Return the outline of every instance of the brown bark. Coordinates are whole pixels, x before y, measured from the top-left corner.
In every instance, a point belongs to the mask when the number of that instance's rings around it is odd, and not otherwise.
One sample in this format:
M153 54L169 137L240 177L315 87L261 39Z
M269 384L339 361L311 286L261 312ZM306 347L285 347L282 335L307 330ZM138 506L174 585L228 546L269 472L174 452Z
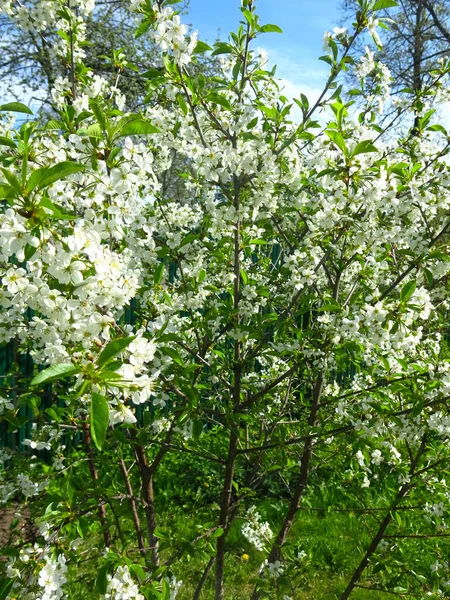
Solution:
M146 553L144 539L137 508L130 479L124 460L120 458L120 465L129 497L130 505L132 513L133 521L136 533L139 548L141 555L145 557Z
M144 448L139 445L135 445L134 450L141 476L142 486L142 496L144 501L148 542L151 554L151 561L154 566L159 566L159 543L158 539L155 535L155 531L157 526L153 484L153 472L147 461Z
M224 530L222 535L217 538L216 555L215 586L215 600L223 600L224 596L224 571L225 545L227 530L228 513L231 501L233 480L237 447L237 435L233 430L230 435L229 447L227 461L223 490L219 521L219 526Z

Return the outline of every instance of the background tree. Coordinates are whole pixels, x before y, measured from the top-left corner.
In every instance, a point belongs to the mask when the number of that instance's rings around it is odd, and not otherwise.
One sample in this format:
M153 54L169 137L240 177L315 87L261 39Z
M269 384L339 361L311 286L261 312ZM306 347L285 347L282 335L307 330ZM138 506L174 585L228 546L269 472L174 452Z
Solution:
M429 85L431 80L431 72L438 67L439 61L449 53L450 49L449 19L450 15L450 2L446 0L399 0L397 7L390 7L380 10L380 16L390 20L389 27L382 32L381 39L384 47L378 49L378 59L388 67L392 76L391 93L396 94L405 89L414 94L421 91ZM358 4L357 0L342 0L342 9L345 22L357 10ZM356 57L364 53L364 49L367 39L361 38L356 43L352 50L352 55ZM348 73L348 82L355 83L354 73ZM386 2L386 7L391 3Z
M135 15L130 9L130 2L126 0L100 0L93 11L85 20L86 33L83 48L85 55L83 62L85 67L113 82L117 81L118 88L126 97L129 110L138 110L146 94L145 79L137 75L160 63L160 55L150 35L142 36L137 44L135 34L137 24ZM28 0L24 3L28 12L35 15L34 27L30 27L25 20L18 25L17 20L11 20L7 14L0 14L0 78L3 83L2 95L9 98L23 97L24 89L28 94L31 90L33 100L41 104L44 113L51 111L54 107L51 91L58 77L66 77L70 69L54 50L61 40L57 33L61 26L56 19L53 27L45 24L42 8L43 4L40 0ZM132 66L136 69L120 68L120 77L116 76L121 62ZM72 8L75 13L79 12L76 1L72 0ZM183 9L187 8L189 2L185 0L181 5ZM202 61L202 68L207 69L206 61Z

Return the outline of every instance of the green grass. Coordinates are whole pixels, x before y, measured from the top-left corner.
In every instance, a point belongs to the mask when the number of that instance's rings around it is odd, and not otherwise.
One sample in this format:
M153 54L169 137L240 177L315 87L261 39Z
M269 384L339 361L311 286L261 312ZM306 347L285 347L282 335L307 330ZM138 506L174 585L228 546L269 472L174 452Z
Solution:
M301 511L289 538L289 548L291 552L305 551L307 555L299 564L295 571L296 586L295 593L295 600L337 600L347 584L354 569L359 562L370 540L366 529L358 518L350 513L328 513L321 515L312 511ZM242 600L250 598L255 585L248 582L258 576L260 567L264 559L264 553L256 551L241 534L242 519L236 519L227 537L226 576L225 584L226 600ZM191 600L207 562L193 556L185 556L174 568L175 575L184 581L176 600ZM177 531L180 539L192 537L193 516L181 511L170 515L170 522L162 523ZM393 599L392 595L372 590L356 589L352 595L352 600L382 600ZM202 596L203 600L211 600L214 595L213 588L214 570L212 570L204 587ZM273 599L277 598L277 592L273 590ZM246 553L248 560L242 558ZM285 592L280 595L282 599Z

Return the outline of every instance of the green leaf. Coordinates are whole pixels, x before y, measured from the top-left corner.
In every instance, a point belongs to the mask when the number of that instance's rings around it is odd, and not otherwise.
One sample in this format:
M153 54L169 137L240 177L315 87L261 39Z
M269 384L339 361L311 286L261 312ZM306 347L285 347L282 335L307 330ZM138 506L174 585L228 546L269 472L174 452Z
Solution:
M400 298L402 302L407 302L409 298L410 299L414 292L416 288L416 281L413 280L405 284L405 285L402 289L400 294Z
M0 200L10 200L10 199L15 197L16 193L15 189L11 186L6 184L0 183Z
M268 24L261 26L260 31L260 32L265 33L283 33L282 29L278 26L273 24Z
M448 134L446 129L442 125L436 124L434 124L426 128L427 131L437 131L442 133L447 136Z
M14 141L9 138L4 136L0 136L0 145L7 146L11 148L16 149L16 145Z
M258 108L269 118L272 119L276 119L278 113L276 107L271 106L273 107L265 106L265 105L261 103L257 103Z
M39 184L43 179L44 178L47 171L48 167L42 167L37 169L31 174L29 178L26 186L26 190L29 192L39 185Z
M424 271L427 281L430 286L432 286L434 282L434 278L432 273L429 269L425 268Z
M45 127L46 130L63 130L65 127L63 122L55 120L56 119L50 119L47 123Z
M46 408L44 412L50 416L51 418L55 420L55 422L60 423L62 419L62 415L61 415L54 409L50 407L51 408Z
M255 20L255 17L253 13L247 9L243 8L241 8L241 10L247 22L252 26Z
M425 128L428 124L430 121L432 116L435 114L436 110L435 109L431 109L425 113L419 120L419 125L421 128Z
M205 98L209 101L219 105L227 109L227 110L231 110L231 105L227 98L216 92L212 92Z
M33 113L30 108L28 108L25 104L18 102L13 102L1 105L0 106L0 111L6 111L23 113L31 115L33 115Z
M93 124L89 126L88 126L85 131L87 136L102 139L103 135L102 130L99 124Z
M328 135L328 137L345 153L343 154L347 154L347 149L344 138L343 137L341 133L335 130L331 130L329 129L324 132Z
M174 349L169 347L161 347L160 350L162 354L168 356L177 364L183 367L184 365L183 361L180 355L177 350Z
M102 108L99 103L94 99L89 100L89 105L97 120L102 129L105 130L107 129L107 120L104 112Z
M212 47L202 41L198 41L195 48L193 52L193 54L197 54L202 53L209 51L212 51Z
M160 598L160 600L170 600L171 592L169 583L164 578L162 581L162 592Z
M160 78L164 78L164 73L161 69L152 68L145 72L140 75L140 77L151 79Z
M149 19L145 19L147 20L144 20L140 23L135 31L134 35L136 39L138 38L148 31L152 23L153 22Z
M135 336L128 336L130 337L117 338L108 343L100 354L96 362L100 366L102 366L108 362L112 358L124 350L135 338Z
M216 538L221 537L224 533L224 529L220 527L216 529L213 534L212 537Z
M333 60L331 56L329 55L323 55L318 58L318 60L325 62L331 66L333 64Z
M130 565L130 569L141 581L145 581L147 576L142 566L136 563Z
M20 182L16 176L10 171L4 168L0 168L5 178L14 190L20 194L22 193L22 187Z
M200 419L195 419L193 422L193 435L194 439L198 439L202 433L204 424L202 420Z
M108 581L107 576L112 567L112 563L106 563L99 569L95 581L94 587L95 591L102 595L106 594L107 590L107 585Z
M156 269L154 273L154 275L153 279L155 284L158 285L161 281L163 277L165 267L164 263L160 263Z
M145 135L157 133L161 131L149 122L142 119L135 119L125 124L121 129L118 135L118 137L133 135Z
M87 166L74 162L66 161L57 164L51 167L45 167L37 169L31 174L26 186L26 190L29 192L36 188L40 190L74 173L85 170Z
M122 379L122 376L111 369L107 369L100 372L99 377L102 382L103 381L117 381ZM111 365L111 363L109 363L109 368ZM120 363L121 367L122 363Z
M234 65L234 66L232 70L232 75L234 80L237 80L242 71L242 67L243 65L242 61L238 59Z
M1 579L0 582L0 600L4 600L8 596L11 589L15 581L15 579Z
M198 235L193 233L189 234L180 242L179 248L180 249L190 243L191 243L198 238Z
M56 205L47 197L43 197L40 202L40 205L49 210L54 214L57 219L64 220L73 220L77 218L76 215L64 212L63 208Z
M355 155L372 152L377 152L378 150L372 143L369 139L365 141L359 142L355 147L352 152L352 156L357 156Z
M220 42L214 45L214 50L212 54L212 56L214 56L222 54L229 54L233 53L233 48L230 44L226 43Z
M90 410L90 426L92 439L99 450L102 450L106 437L109 421L109 407L106 398L100 394L94 392L92 394Z
M189 556L193 556L195 555L195 551L194 547L191 543L183 541L180 542L180 546Z
M186 102L181 94L177 94L176 98L179 105L184 115L186 116L188 112L188 108Z
M3 546L0 550L0 555L5 556L17 558L19 558L20 554L20 551L16 548L8 546Z
M36 386L44 383L47 384L53 381L70 377L80 372L79 368L70 363L60 363L49 367L38 373L31 381L30 386Z
M371 10L376 11L389 8L393 8L398 6L398 3L394 0L377 0L373 6Z

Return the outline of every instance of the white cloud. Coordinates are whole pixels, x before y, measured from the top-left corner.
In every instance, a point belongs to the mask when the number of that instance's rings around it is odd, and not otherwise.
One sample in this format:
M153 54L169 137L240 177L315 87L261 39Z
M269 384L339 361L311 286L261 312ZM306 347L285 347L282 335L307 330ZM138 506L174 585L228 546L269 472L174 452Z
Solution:
M277 66L276 74L279 79L280 88L285 96L291 101L295 98L299 99L302 92L308 99L310 106L313 106L320 96L325 86L328 74L327 65L315 59L313 60L306 57L298 58L298 55L293 55L289 50L283 51L272 49L268 49L269 61L269 67ZM314 116L320 122L324 122L326 117L323 109L318 109ZM296 105L294 113L295 120L300 120L301 110Z

